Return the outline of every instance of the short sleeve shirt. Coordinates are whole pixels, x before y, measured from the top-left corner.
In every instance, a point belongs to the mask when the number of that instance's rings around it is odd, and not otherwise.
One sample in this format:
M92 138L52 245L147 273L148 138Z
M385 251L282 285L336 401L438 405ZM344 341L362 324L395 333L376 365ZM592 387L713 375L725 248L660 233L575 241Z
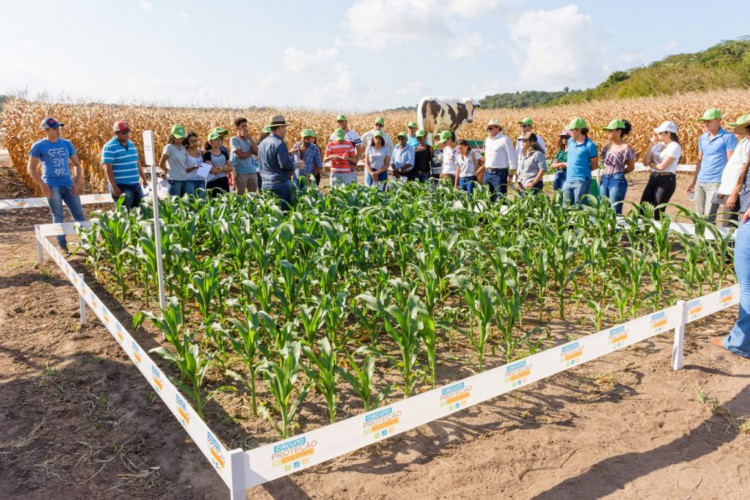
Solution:
M187 152L185 146L177 146L174 144L167 144L163 150L163 155L167 156L168 173L167 174L169 180L174 181L183 181L188 179L186 168L187 156Z
M137 149L132 141L128 140L125 146L121 143L114 137L103 146L101 157L101 163L112 165L115 180L118 185L134 185L139 183L139 171L138 166L139 154Z
M350 129L346 131L345 140L351 143L355 147L362 145L362 140L358 133ZM330 136L329 142L333 142L336 141L335 133Z
M30 156L40 160L42 171L42 179L47 185L59 187L64 186L70 186L73 184L69 165L69 158L76 155L76 150L71 142L63 138L59 138L54 142L44 139L34 143L30 151Z
M346 140L330 142L326 147L325 156L333 155L345 158L342 160L337 159L331 160L331 169L332 173L352 173L353 167L348 160L353 160L356 156L356 150L354 144Z
M669 165L663 172L676 173L679 160L682 154L682 149L679 143L673 141L653 153L653 159L658 166L660 164L668 157L673 159ZM652 169L653 172L658 170Z
M721 182L722 173L728 161L727 154L735 149L737 142L735 135L720 128L717 134L711 139L709 131L702 134L699 139L699 150L702 154L701 167L696 182L703 183L717 183Z
M598 157L598 149L594 142L587 138L584 143L579 144L572 138L568 141L567 164L567 180L576 181L586 180L591 178L591 166L590 159Z
M618 151L612 151L610 147L605 147L602 152L602 162L605 166L604 175L611 175L624 173L626 167L629 160L635 160L635 153L631 146L627 146L626 148Z
M237 174L251 174L257 172L257 164L251 155L243 159L239 158L236 153L238 150L244 153L249 153L252 149L253 142L249 140L243 139L237 136L235 136L230 139L230 160L234 166Z

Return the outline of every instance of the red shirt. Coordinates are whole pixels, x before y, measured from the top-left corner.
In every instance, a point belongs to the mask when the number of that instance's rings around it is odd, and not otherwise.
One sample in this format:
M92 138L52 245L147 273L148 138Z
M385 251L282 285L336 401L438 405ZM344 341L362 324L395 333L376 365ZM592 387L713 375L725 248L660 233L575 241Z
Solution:
M345 158L344 160L335 159L331 160L331 169L332 173L352 173L354 169L352 165L350 164L349 159L353 160L356 156L356 150L354 146L351 142L345 140L343 141L337 141L328 143L325 152L325 156L336 155Z

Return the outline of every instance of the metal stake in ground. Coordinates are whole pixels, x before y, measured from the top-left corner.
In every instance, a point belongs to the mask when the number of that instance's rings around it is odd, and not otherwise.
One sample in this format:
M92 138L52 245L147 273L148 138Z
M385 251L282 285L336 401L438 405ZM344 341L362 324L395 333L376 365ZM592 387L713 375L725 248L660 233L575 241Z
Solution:
M159 201L157 183L157 177L154 150L154 132L150 130L143 131L144 149L145 163L151 167L151 188L153 204L154 226L157 268L160 306L163 311L166 307L162 257L161 234L159 210Z

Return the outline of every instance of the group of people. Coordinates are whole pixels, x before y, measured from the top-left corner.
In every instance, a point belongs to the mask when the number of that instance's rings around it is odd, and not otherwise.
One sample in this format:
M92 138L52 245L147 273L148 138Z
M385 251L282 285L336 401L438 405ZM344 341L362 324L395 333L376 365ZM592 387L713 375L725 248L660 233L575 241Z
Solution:
M599 193L620 215L628 187L626 175L635 169L636 153L626 140L632 129L628 120L614 119L605 127L610 139L601 151L589 137L589 127L583 118L574 118L559 135L555 155L548 167L546 143L535 131L532 118L519 121L520 132L515 144L504 132L499 120L489 120L483 148L473 148L467 139L457 140L455 132L443 131L429 141L429 135L414 122L407 123L408 132L397 133L396 142L384 131L385 119L376 118L373 129L361 136L349 128L346 115L337 115L338 126L323 149L318 144L315 130L305 129L290 150L285 142L288 125L283 115L272 116L257 141L250 134L247 118L237 118L234 123L236 133L223 145L230 132L222 127L213 128L201 150L199 136L179 124L174 125L157 165L168 178L170 196L216 196L229 191L232 184L239 195L264 189L278 196L284 209L291 207L294 190L320 184L322 168L329 163L331 187L357 183L357 165L363 160L366 185L385 190L389 182L441 179L470 194L477 184L487 184L493 201L502 201L510 186L523 195L540 193L546 171L554 171L553 189L562 191L567 204L583 204L591 192L592 172L603 166ZM750 113L740 117L728 132L721 126L723 118L719 109L709 109L699 118L706 130L699 138L699 159L687 192L695 198L696 212L714 223L719 207L725 204L731 217L739 223L735 251L735 268L742 289L739 320L722 345L733 352L750 358L750 226L747 222L750 217ZM47 197L54 223L64 222L63 202L76 222L85 220L79 196L83 182L82 168L74 145L60 134L61 123L49 116L40 125L46 137L32 145L27 170ZM137 148L131 140L131 128L127 121L117 121L113 127L113 137L102 147L101 160L113 199L127 210L140 205L147 181ZM659 218L676 189L676 172L682 152L676 124L667 120L657 127L642 161L651 171L640 201L657 207L654 216ZM66 236L57 236L58 245L67 252Z

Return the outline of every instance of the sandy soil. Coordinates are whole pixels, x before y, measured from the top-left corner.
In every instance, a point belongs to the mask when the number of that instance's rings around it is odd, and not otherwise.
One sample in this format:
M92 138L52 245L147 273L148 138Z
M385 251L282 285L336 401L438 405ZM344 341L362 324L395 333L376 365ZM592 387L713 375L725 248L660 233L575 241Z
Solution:
M251 498L481 498L750 498L750 435L741 431L741 417L750 415L750 362L708 344L708 338L728 331L737 312L728 311L689 326L685 371L670 371L670 337L660 337L434 423L302 473L250 490ZM50 218L47 210L0 211L0 435L0 498L114 497L222 498L227 489L98 320L79 325L77 295L53 263L37 264L31 227ZM16 180L5 156L0 159L0 198L29 196L28 188ZM629 195L637 202L647 177L636 175ZM684 193L685 177L673 201L687 204ZM125 324L129 316L123 308L112 308ZM137 337L147 348L154 345L153 338Z

